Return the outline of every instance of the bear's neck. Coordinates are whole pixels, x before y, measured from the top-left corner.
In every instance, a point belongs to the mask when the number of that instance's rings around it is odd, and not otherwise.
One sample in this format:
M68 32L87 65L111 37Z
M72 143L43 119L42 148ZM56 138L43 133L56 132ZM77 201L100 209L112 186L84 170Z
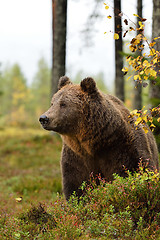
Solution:
M75 136L63 135L62 138L63 142L73 151L77 154L83 157L92 158L92 159L97 157L96 156L100 153L99 152L105 151L103 152L108 152L114 147L116 142L119 144L123 143L123 148L124 146L125 148L124 143L128 143L131 142L130 135L125 126L125 122L121 127L115 125L115 128L111 127L111 123L106 123L106 125L102 127L98 128L93 128L92 126L90 129L88 124L88 128L84 131L78 132L80 133ZM125 139L123 139L124 137L125 135ZM126 134L123 133L125 132Z
M89 140L85 141L82 141L81 136L73 136L63 135L62 138L63 142L74 152L79 155L83 157L83 156L86 157L93 157L93 154L91 145Z

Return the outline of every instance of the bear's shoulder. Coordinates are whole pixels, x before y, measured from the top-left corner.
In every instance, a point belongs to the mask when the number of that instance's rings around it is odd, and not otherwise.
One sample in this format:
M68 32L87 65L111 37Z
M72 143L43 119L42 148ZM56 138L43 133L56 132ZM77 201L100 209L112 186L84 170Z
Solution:
M123 102L118 98L110 94L103 94L102 92L102 97L104 101L106 100L107 102L107 107L109 107L113 109L118 113L120 113L120 115L125 117L127 120L129 115L130 115L130 110L129 112L128 108L126 108ZM109 103L111 104L108 105L108 103Z

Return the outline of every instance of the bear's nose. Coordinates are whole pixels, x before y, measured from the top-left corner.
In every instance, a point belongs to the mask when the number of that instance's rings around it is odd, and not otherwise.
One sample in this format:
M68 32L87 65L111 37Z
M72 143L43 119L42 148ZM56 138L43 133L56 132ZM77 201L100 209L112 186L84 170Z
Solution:
M41 115L39 119L40 123L43 124L47 124L49 122L49 118L45 115Z

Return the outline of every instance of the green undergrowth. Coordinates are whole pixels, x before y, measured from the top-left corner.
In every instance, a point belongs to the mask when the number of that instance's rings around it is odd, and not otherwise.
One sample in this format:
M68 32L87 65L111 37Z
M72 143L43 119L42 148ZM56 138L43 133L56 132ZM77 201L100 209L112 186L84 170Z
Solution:
M78 199L74 193L67 203L62 196L58 196L55 201L44 204L40 203L23 212L16 217L13 217L12 221L8 221L8 216L2 216L1 223L2 234L3 239L8 239L9 235L13 239L98 239L160 239L160 175L140 168L139 172L132 175L129 172L127 178L122 178L115 174L113 183L107 183L102 179L99 178L100 183L98 187L96 185L96 179L92 179L89 184L84 183L81 187L84 193L84 195ZM9 231L11 229L15 231Z
M160 239L160 177L158 173L151 172L141 166L138 172L133 174L128 172L128 177L124 178L114 175L114 180L111 184L106 182L98 176L100 184L96 185L97 180L92 177L88 184L83 183L81 187L83 195L78 199L74 193L67 203L63 197L61 187L61 180L59 162L61 147L61 139L55 135L49 135L41 130L31 130L18 131L17 129L16 134L3 133L0 142L0 162L1 166L0 171L0 239L31 239L29 240L41 239L45 240L50 239L65 239L69 240L80 239L132 239L136 240L147 239Z
M0 129L0 213L11 214L15 214L27 209L31 207L32 204L45 201L45 202L53 200L56 198L57 192L62 193L61 180L60 163L61 141L60 137L59 137L41 129L30 129L26 128L22 129L16 128L6 128L4 129ZM15 200L20 197L23 199L20 203Z

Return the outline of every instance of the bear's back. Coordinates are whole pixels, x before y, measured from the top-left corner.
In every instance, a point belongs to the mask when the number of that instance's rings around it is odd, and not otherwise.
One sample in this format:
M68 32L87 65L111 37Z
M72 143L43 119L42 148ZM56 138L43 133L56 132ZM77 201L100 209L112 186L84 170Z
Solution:
M124 118L125 120L127 117L127 120L130 113L128 109L127 109L122 101L116 97L109 94L108 94L104 96L107 98L105 99L108 99L119 112L120 110L120 112Z
M152 133L147 125L146 125L148 128L148 133L146 134L143 129L141 125L134 130L134 131L137 142L138 143L137 147L138 149L141 144L143 149L145 149L144 145L147 145L148 148L151 153L152 159L154 162L158 171L159 171L159 160L158 151L157 147L156 142ZM128 109L126 108L121 100L116 97L109 94L104 96L108 99L113 105L121 114L123 117L123 118L127 123L128 124L132 124L133 127L133 124L136 119L135 117L131 118L129 118L130 113Z

